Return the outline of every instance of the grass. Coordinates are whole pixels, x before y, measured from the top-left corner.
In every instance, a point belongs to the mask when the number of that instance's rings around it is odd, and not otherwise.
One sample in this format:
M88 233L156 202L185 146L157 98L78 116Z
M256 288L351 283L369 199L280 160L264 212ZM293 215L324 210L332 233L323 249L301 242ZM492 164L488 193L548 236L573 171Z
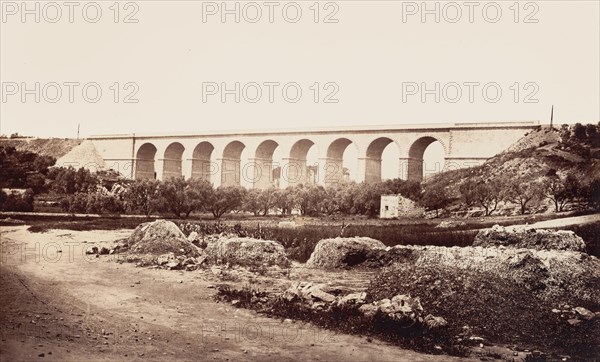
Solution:
M465 325L472 335L480 336L495 344L517 345L530 349L537 349L556 355L569 355L577 359L589 359L600 355L600 320L583 321L580 325L574 327L567 323L568 317L561 317L561 313L553 313L552 309L568 303L572 306L586 305L593 310L599 310L599 305L590 306L588 302L574 300L567 295L551 300L545 300L536 296L535 292L492 273L472 270L463 270L437 265L433 266L415 265L398 265L385 269L374 278L367 290L368 300L377 300L399 294L407 294L420 297L424 310L434 315L444 317L449 323L450 332L454 335L459 335L465 331Z
M291 259L300 262L306 262L312 253L316 244L321 240L341 236L351 237L356 236L370 237L382 241L386 246L403 245L467 246L472 244L477 231L473 230L451 230L437 229L431 224L418 224L404 225L392 224L387 226L373 225L349 225L345 228L339 227L327 227L316 225L307 225L295 228L280 228L275 226L247 225L237 224L231 225L223 223L191 223L187 222L178 224L187 236L192 230L202 235L216 234L226 232L242 237L249 237L268 240L276 240L284 246Z
M294 228L281 228L277 226L278 218L245 219L217 221L174 220L186 235L195 230L201 235L218 234L225 232L239 236L278 241L285 247L291 260L306 263L318 241L327 238L361 236L369 237L382 241L386 246L403 245L468 246L472 244L478 229L491 226L495 224L508 225L517 221L512 219L466 220L467 224L451 229L434 228L439 221L418 222L414 220L395 220L391 221L360 219L352 220L344 219L340 220L331 218L309 220L306 225ZM19 215L18 219L26 221L31 232L44 232L51 229L64 229L81 231L92 230L132 229L149 219L142 218L98 217L89 218L53 216ZM587 224L560 228L573 231L585 240L588 254L600 257L600 223ZM518 222L539 221L539 217L531 220L531 216L518 220Z

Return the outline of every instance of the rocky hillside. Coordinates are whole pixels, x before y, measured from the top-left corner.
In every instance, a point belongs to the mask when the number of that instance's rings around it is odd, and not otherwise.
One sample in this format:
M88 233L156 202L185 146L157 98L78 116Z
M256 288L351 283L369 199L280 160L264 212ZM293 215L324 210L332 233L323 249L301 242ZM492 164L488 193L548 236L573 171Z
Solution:
M480 166L466 169L454 170L438 174L426 180L424 184L425 188L445 189L449 197L455 200L464 199L464 188L470 183L474 184L495 182L500 191L506 192L515 185L526 185L541 184L550 177L567 178L576 179L582 187L600 179L600 125L582 125L578 124L573 126L563 125L560 129L555 128L543 127L531 132L518 141L505 151L493 157ZM542 193L543 189L539 189L537 193ZM461 185L465 186L461 192Z
M72 149L80 144L83 140L80 139L54 138L45 139L41 138L2 138L0 141L0 146L9 147L14 147L19 151L30 151L45 156L50 156L56 159L58 159L69 153Z

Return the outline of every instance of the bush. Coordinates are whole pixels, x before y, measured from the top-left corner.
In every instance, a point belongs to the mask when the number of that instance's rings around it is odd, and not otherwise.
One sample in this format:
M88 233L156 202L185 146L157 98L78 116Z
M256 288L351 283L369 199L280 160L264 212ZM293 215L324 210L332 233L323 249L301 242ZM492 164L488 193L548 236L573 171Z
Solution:
M0 209L3 211L31 212L33 211L33 192L30 188L21 194L14 192L8 194L3 191L0 191L1 195L0 200Z
M125 211L124 204L117 196L99 193L78 193L66 197L61 200L61 206L64 211L72 213L110 214L120 214Z

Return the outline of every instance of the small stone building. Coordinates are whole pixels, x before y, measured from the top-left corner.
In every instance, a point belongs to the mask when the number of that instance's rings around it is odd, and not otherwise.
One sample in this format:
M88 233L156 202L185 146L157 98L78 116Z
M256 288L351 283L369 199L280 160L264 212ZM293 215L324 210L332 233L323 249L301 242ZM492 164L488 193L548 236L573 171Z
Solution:
M393 194L389 195L381 195L380 218L385 219L389 219L401 217L421 217L424 213L424 209L416 205L415 202L398 194Z

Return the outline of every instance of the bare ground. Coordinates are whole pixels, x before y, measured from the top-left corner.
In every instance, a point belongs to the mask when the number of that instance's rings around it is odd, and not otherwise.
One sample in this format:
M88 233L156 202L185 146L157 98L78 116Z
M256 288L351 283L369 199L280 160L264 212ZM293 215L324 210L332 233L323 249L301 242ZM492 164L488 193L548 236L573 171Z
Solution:
M23 226L1 227L2 263L0 269L0 323L1 327L0 360L12 361L51 360L93 361L116 360L284 360L423 361L454 360L447 356L433 356L402 349L388 344L359 337L333 333L305 323L282 321L214 301L216 278L210 270L184 272L139 268L131 264L117 263L114 255L95 257L84 255L86 244L108 242L130 235L131 230L101 231L77 231L55 230L41 234L30 233ZM369 279L368 275L321 273L297 267L296 275L282 276L282 282L311 276L313 280L335 280L361 287ZM269 287L268 280L257 277L253 282L264 289Z

